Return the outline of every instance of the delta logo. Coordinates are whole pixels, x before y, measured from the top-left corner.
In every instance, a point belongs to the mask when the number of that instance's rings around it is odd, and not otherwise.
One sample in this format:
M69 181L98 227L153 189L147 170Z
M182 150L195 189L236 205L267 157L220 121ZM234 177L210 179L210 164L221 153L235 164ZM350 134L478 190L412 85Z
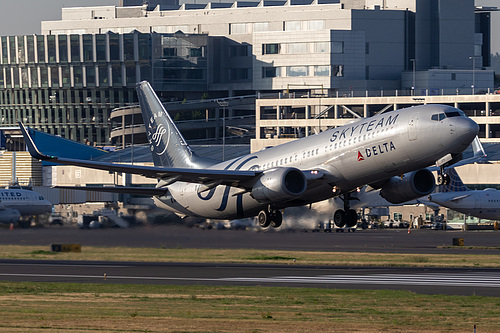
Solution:
M365 160L365 157L368 158L386 153L391 151L396 150L396 148L392 141L373 146L365 149L364 154L364 156L358 149L357 161L361 161Z
M364 160L365 159L361 153L362 152L358 151L358 155L357 160L360 161Z

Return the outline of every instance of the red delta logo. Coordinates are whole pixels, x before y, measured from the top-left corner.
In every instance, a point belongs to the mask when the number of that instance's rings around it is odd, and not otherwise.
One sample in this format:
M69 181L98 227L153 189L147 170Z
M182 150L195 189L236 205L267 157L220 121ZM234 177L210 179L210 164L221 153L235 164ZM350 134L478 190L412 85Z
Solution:
M357 161L360 161L365 160L365 159L359 150L358 153Z

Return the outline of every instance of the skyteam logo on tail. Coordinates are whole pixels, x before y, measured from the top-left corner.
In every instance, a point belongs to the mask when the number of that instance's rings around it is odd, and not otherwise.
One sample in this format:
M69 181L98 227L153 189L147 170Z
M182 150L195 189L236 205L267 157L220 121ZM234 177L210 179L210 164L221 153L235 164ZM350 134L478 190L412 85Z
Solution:
M148 135L150 142L151 146L151 150L155 152L158 155L162 155L167 149L169 141L168 129L168 124L166 121L166 127L161 123L157 123L154 121L162 116L159 114L154 114L150 119L148 130Z

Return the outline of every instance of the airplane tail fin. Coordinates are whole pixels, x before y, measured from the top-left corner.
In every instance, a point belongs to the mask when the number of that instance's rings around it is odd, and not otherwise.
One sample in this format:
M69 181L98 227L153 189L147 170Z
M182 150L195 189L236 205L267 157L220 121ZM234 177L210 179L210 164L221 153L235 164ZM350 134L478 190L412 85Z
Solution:
M453 167L445 170L445 174L446 174L450 177L450 181L448 185L443 185L439 186L437 191L435 192L458 192L469 191L469 189L462 181L460 177L456 171Z
M137 84L136 88L142 113L147 135L151 148L153 159L155 166L159 166L185 168L198 168L213 164L213 161L204 160L194 154L188 145L149 83L146 80Z

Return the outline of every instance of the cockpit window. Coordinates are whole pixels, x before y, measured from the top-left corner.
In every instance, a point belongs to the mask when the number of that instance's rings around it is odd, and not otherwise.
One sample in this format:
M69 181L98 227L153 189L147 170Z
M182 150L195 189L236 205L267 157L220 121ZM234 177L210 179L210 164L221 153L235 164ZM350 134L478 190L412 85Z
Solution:
M443 113L439 113L441 114L435 114L431 116L431 120L438 121L443 120L445 118L445 114Z
M463 115L460 112L456 111L446 111L445 113L447 118L454 117L459 117Z

